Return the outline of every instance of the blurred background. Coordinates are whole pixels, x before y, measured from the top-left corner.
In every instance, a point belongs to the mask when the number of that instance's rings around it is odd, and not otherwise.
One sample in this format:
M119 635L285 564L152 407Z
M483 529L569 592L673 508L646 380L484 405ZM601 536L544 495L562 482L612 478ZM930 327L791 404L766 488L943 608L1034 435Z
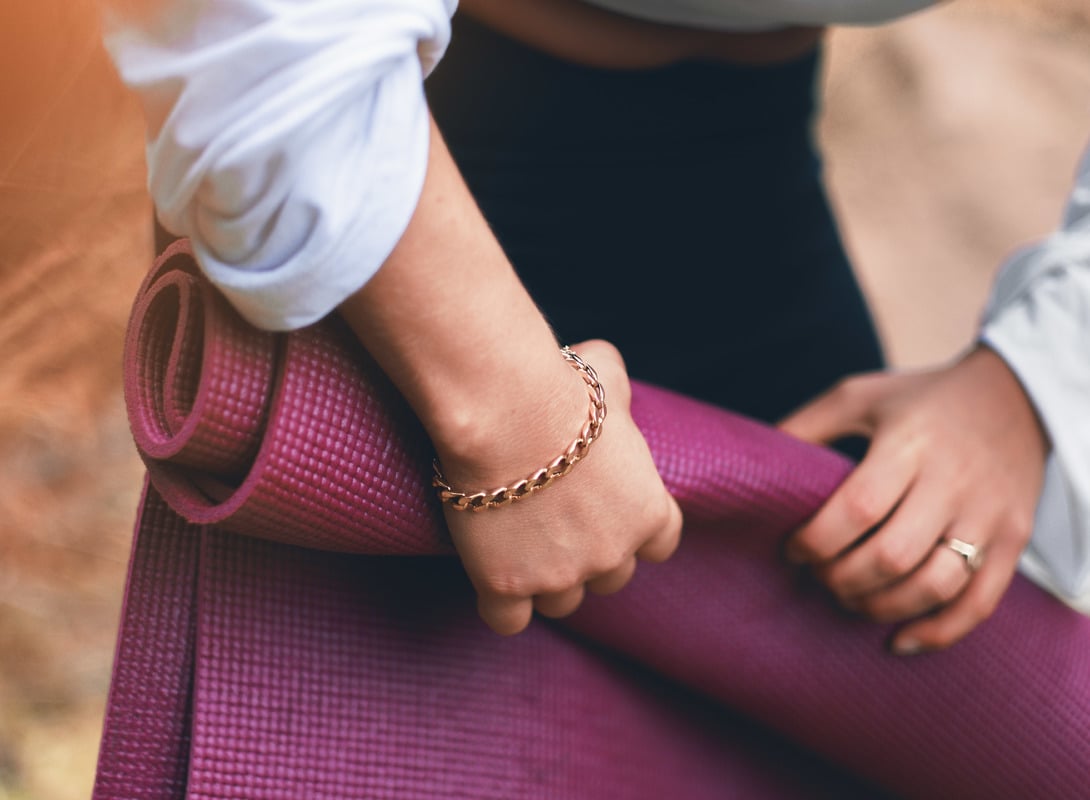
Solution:
M142 472L127 431L120 388L121 341L129 302L151 260L150 210L144 187L142 125L137 108L118 83L100 46L94 0L39 0L0 7L0 800L85 798L90 794L133 520ZM1056 226L1078 156L1090 136L1090 4L1085 0L961 0L881 29L833 32L828 53L822 124L830 184L843 228L895 364L912 367L950 358L969 342L992 274L1010 251Z

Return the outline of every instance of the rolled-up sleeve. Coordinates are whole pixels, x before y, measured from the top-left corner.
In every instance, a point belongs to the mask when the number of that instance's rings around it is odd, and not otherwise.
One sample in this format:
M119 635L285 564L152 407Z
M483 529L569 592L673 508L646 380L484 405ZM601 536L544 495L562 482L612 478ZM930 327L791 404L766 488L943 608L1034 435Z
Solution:
M125 82L139 94L148 120L149 188L162 223L173 232L190 237L202 268L239 311L256 326L272 330L297 329L326 315L371 278L395 247L415 209L424 180L429 137L423 78L445 51L456 0L166 0L154 16L107 18L106 43Z
M1090 614L1090 149L1083 160L1061 230L1043 242L1018 254L1001 269L983 318L981 340L999 353L1019 378L1035 406L1052 442L1031 542L1022 559L1021 569L1026 575L1076 608Z

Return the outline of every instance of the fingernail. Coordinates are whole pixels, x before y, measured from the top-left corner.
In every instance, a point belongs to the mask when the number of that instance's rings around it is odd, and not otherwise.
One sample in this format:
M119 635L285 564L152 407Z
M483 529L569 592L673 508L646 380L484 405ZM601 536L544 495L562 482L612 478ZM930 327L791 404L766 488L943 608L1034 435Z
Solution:
M917 641L913 639L901 639L893 642L891 649L895 655L904 656L914 655L922 652L922 645Z

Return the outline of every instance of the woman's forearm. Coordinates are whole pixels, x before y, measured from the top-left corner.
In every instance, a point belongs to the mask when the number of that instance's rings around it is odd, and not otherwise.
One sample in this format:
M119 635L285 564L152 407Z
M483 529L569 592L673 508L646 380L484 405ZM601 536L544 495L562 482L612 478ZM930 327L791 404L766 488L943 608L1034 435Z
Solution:
M515 478L557 455L578 430L587 409L583 383L559 356L553 334L516 275L465 186L440 135L432 123L427 175L417 209L398 245L375 277L339 307L342 315L411 404L433 438L441 457L457 465L460 480L487 482Z
M189 237L203 272L245 318L261 329L293 330L320 320L373 276L395 247L415 209L426 171L429 119L421 82L447 45L455 0L316 2L305 0L156 0L150 3L109 0L105 40L123 80L139 96L148 125L148 184L160 220L171 233Z
M224 2L201 6L170 0L180 18L120 19L109 41L121 74L140 95L149 120L149 180L162 221L174 232L190 236L202 269L243 315L258 327L286 331L314 322L337 308L413 407L431 435L451 487L471 494L512 485L550 464L577 442L590 408L585 384L560 356L552 332L519 281L471 197L427 112L420 80L448 41L454 0L351 3ZM620 589L634 572L637 557L661 561L677 547L681 512L662 484L645 441L630 417L627 374L614 347L590 341L581 350L601 375L610 415L593 447L569 476L519 503L478 514L445 509L451 536L477 592L481 617L498 632L515 633L528 625L532 609L554 616L570 613L582 600L584 588L603 593Z
M418 206L400 242L374 278L340 307L342 314L414 407L433 439L450 486L467 493L489 491L528 477L564 452L587 420L589 404L584 383L559 355L553 334L522 286L475 205L433 123L426 179ZM676 549L681 526L681 513L657 474L647 446L629 414L629 384L617 351L603 342L589 342L582 351L600 373L609 413L598 440L570 475L522 502L477 514L445 509L452 537L477 593L481 617L496 631L511 634L526 627L533 609L550 616L564 616L579 606L587 589L605 594L622 588L636 569L636 557L661 561Z

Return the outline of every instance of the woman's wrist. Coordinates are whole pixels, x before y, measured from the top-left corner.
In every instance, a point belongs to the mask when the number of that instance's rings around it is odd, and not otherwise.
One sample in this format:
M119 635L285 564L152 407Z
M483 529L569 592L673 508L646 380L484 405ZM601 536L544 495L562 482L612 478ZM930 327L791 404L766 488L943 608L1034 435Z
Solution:
M506 481L499 487L495 480L477 488L459 489L444 475L440 462L436 462L433 483L442 501L456 510L479 510L506 505L543 489L556 480L569 474L576 464L588 455L592 445L601 435L607 412L604 389L595 369L569 347L562 347L560 352L565 361L581 378L587 389L587 408L582 425L560 453L552 457L542 466L523 470L521 478ZM470 451L470 461L477 461L496 444L504 455L510 454L512 459L522 458L517 450L506 449L502 442L495 442L493 431L486 429L488 440ZM494 459L482 461L486 474L496 470ZM546 439L554 438L547 424L544 429Z
M465 380L450 394L440 396L438 413L424 421L448 479L455 488L482 490L506 484L532 473L562 453L588 420L588 397L585 383L566 363L556 347L504 374L501 383L481 394L482 385L465 386Z
M565 448L586 420L586 386L560 355L554 335L522 285L464 185L439 134L433 127L428 172L416 212L394 251L371 281L339 307L342 315L408 401L430 435L449 479L461 486L499 486L547 463Z
M1042 452L1046 457L1051 447L1049 437L1032 399L1019 378L999 353L985 342L979 342L963 359L966 368L976 370L980 377L996 392L1009 399L1012 419L1036 431L1042 448Z

